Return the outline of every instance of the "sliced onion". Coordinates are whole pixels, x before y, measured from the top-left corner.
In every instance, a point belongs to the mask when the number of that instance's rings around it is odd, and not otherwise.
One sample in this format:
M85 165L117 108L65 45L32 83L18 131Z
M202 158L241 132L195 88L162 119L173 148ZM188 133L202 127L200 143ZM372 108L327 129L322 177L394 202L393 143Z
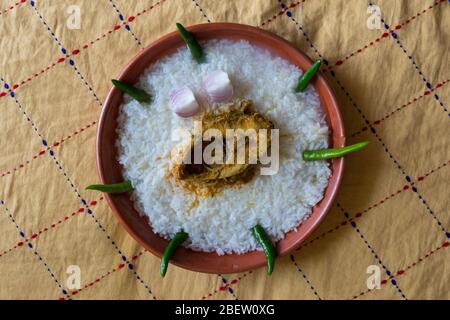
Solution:
M185 86L175 90L170 93L169 97L169 101L170 109L180 117L190 117L194 115L200 111L200 107L196 99L194 94L191 89Z
M219 103L228 101L233 95L233 87L227 73L223 71L218 70L211 73L204 79L203 85L206 92L209 98L212 102Z

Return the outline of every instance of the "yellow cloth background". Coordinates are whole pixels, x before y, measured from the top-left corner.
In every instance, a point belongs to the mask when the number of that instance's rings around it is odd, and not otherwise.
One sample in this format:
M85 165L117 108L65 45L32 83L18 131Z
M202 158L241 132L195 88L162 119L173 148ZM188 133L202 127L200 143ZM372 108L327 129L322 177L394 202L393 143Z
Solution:
M96 1L78 0L37 1L34 6L28 1L1 0L0 5L0 61L2 82L0 132L1 149L0 160L0 298L147 299L281 299L391 299L450 298L448 231L450 226L448 181L450 177L450 88L449 83L450 5L447 0L375 0L391 30L370 30L367 25L367 1L347 0L286 2L289 10L281 8L277 0L164 0L100 0ZM347 157L345 177L336 203L324 221L298 252L277 261L276 272L267 278L264 268L242 274L210 275L192 272L171 266L164 281L158 274L159 261L133 240L116 221L101 194L83 190L86 185L97 180L95 161L95 129L102 102L111 86L110 81L140 49L174 28L177 21L187 25L209 22L230 21L259 26L286 38L314 59L323 57L330 65L323 67L340 101L349 143L365 139L372 141L366 151ZM380 290L367 291L368 265L380 265L383 283ZM82 290L67 290L67 267L77 264L81 269ZM72 30L66 27L68 5L79 5L81 12L81 30ZM394 277L395 285L389 280L386 270Z

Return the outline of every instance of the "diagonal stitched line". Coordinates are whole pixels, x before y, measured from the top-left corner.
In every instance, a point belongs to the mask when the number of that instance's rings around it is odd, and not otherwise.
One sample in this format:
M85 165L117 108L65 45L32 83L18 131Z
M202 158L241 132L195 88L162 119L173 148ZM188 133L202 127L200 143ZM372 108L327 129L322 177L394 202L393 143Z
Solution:
M404 104L385 115L381 118L371 122L370 125L375 126L379 125L386 120L390 118L395 114L412 105L419 101L423 98L430 95L432 93L441 88L442 88L450 82L450 78L446 80L438 83L436 86L429 90L427 89L421 94ZM361 129L355 132L350 137L354 137L368 130L370 128L367 126L363 126Z
M26 2L28 0L22 0L18 1L13 4L9 5L6 9L0 10L0 15L2 15L6 13L10 12L16 8L20 5Z
M233 289L228 287L227 292L233 296L236 300L238 300L237 295L235 293ZM219 279L226 285L228 280L222 275L220 274L218 274ZM202 12L204 11L198 5L194 0L194 2L200 10ZM208 21L208 23L211 23L211 19L210 21L207 17Z
M47 148L42 149L30 159L23 162L17 165L13 168L3 172L4 173L0 173L0 178L14 173L19 170L29 165L32 161L42 157L42 156L46 154L46 151L50 151L50 147L45 147ZM60 146L61 144L75 136L76 136L85 131L89 128L92 128L97 122L96 120L76 130L71 134L62 138L62 139L58 141L54 141L52 144L52 148L56 148Z
M300 267L296 261L294 255L291 254L290 257L291 260L300 274L301 274L303 278L309 286L314 295L319 299L317 300L322 300L317 291L308 278L304 272Z
M42 234L48 231L52 230L56 230L57 227L70 219L75 216L85 212L84 207L81 207L76 210L71 212L71 213L66 215L50 225L42 228L40 230L35 232L31 232L30 236L29 236L18 242L13 246L6 250L0 253L0 257L5 255L11 252L16 249L23 247L24 244L37 238ZM95 206L98 202L94 200L90 202L90 206ZM99 200L103 200L103 197L100 197Z
M54 62L31 75L27 78L23 80L18 83L14 83L10 89L6 92L0 92L0 98L5 96L12 91L20 87L38 77L44 73L50 70L59 64L63 63L68 58L78 55L82 50L86 50L94 44L104 39L111 34L121 29L121 27L125 25L126 22L121 22L123 23L115 26L111 29L99 36L97 38L86 43L79 49L75 49L70 53L66 53L64 57L58 57L55 62ZM169 0L160 0L153 5L137 13L133 16L128 16L128 23L132 22L138 17L154 9L159 6L164 2Z
M305 38L313 49L320 55L319 51L316 48L303 28L292 16L292 14L288 15L289 10L286 13L291 19L300 29L305 37ZM376 255L373 249L370 245L365 239L362 233L358 228L355 229L366 244L371 252L376 256ZM398 285L393 283L393 284L397 289L402 296L402 297L406 299L406 297L398 286ZM382 263L381 264L385 269L386 273L390 272L386 269ZM351 224L356 227L356 225L353 221ZM280 0L279 1L279 2L282 6L283 2ZM292 261L295 263L295 260ZM326 59L323 60L326 61ZM339 203L338 206L339 208Z
M361 239L366 245L369 249L373 255L374 257L382 267L387 275L387 276L391 276L392 274L390 270L387 267L382 261L378 253L374 250L373 245L370 244L363 235L360 229L359 229L354 221L352 221L351 224L352 228L357 232ZM400 295L406 300L407 300L406 296L400 288L397 282L393 277L391 280L391 284L395 287ZM347 219L350 219L351 217L347 211L338 203L337 202L337 206L341 211Z
M355 56L363 52L379 43L383 40L388 38L391 32L397 31L401 29L407 25L435 7L436 7L447 0L438 0L431 5L427 8L422 10L416 14L408 18L402 22L398 22L394 28L390 29L386 32L385 32L377 38L369 42L365 45L342 58L337 60L336 62L328 67L323 69L325 73L343 64Z
M362 118L369 126L373 134L377 139L379 143L383 146L384 150L389 156L390 159L395 163L397 167L404 175L406 180L410 183L412 191L417 194L417 195L425 207L426 207L427 211L437 223L439 228L444 232L448 239L450 237L450 233L443 227L442 223L438 218L427 202L419 192L416 186L414 186L414 182L409 175L407 175L403 168L399 163L393 156L385 144L378 135L373 127L369 123L367 119L348 92L339 81L336 77L334 71L332 71L331 74L338 84L341 89L345 94L353 106L355 107ZM314 50L320 55L320 54L311 41L302 26L292 18L292 14L288 14L287 10L286 15L290 17L300 28L307 41ZM283 2L279 0L279 3L282 4ZM362 236L362 232L360 235Z
M322 60L325 65L328 66L329 64L329 60L322 56L322 55L318 50L309 37L308 33L305 30L301 24L293 17L292 12L291 10L286 10L288 11L285 11L286 16L289 17L290 20L295 23L295 24L301 32L304 37L309 44L309 45L314 51ZM286 8L286 4L281 0L277 0L281 8L284 9Z
M433 85L429 82L421 69L414 59L412 55L408 51L404 45L400 40L400 38L396 32L392 32L390 33L392 38L402 50L404 52L408 59L412 64L426 86L426 89L430 90L433 89ZM449 111L440 98L436 93L434 97L443 110L450 118L450 113ZM380 17L381 20L384 25L385 29L389 30L389 26L381 16ZM369 1L369 6L373 6L374 5L370 2Z
M339 80L336 76L334 71L331 71L332 78L335 80L339 87L344 93L351 104L358 112L362 118L369 127L371 132L375 137L382 147L385 152L393 162L397 168L403 175L405 179L411 186L411 191L415 193L418 197L421 202L425 207L427 212L437 224L441 231L450 239L450 232L447 231L440 220L435 213L431 208L427 202L419 192L417 188L413 179L406 173L404 169L400 164L394 157L376 131L374 127L370 125L370 123L360 109L348 92L343 86Z
M421 263L425 263L428 258L441 249L449 247L449 242L445 241L439 248L433 249L429 252L423 256L418 258L415 262L399 270L395 274L397 276L405 274L408 270L412 269ZM233 280L226 286L221 287L207 294L201 298L203 300L212 296L221 291L225 290L227 286L230 286L235 284L239 281L247 276L253 272L251 270L250 272L244 273L239 277ZM383 286L388 283L392 276L380 282ZM358 295L363 295L368 292L363 292ZM357 294L352 298L357 298L358 296Z
M206 14L202 7L200 6L196 0L191 0L203 16L207 21L208 22L210 23L211 21L207 15Z
M84 285L82 288L69 292L69 296L71 297L78 294L82 291L84 291L89 288L90 288L99 283L104 279L108 277L117 271L125 268L125 266L131 262L127 260L127 261L121 263L109 271L102 275L96 278L92 281ZM135 261L140 258L143 254L147 252L145 249L132 257L130 261ZM156 297L152 299L156 300Z
M204 296L203 297L202 299L204 299L213 295L219 291L220 290L216 290ZM315 50L318 55L321 56L319 52L315 48L313 44L310 45L315 49ZM231 282L235 283L241 279L239 278L234 280ZM421 177L422 179L419 178L418 181L422 181L424 178L425 177ZM292 13L288 14L287 14L290 18L292 15ZM244 273L243 276L244 277L248 274L246 273ZM448 164L444 164L441 168L447 165ZM280 1L282 6L283 8L283 5L281 1ZM409 188L409 186L405 186L407 187L408 190ZM295 20L293 21L297 23L295 24L298 24ZM414 182L412 182L412 185L414 185ZM406 22L409 23L409 22L410 21ZM299 29L302 30L302 29L304 28ZM434 172L436 171L431 171Z
M30 1L30 5L31 5L40 21L42 22L47 30L50 34L52 38L57 44L63 54L67 54L67 51L53 31L52 31L50 27L37 8L34 1ZM100 106L101 108L102 104L100 100L97 95L92 88L92 86L87 82L85 78L78 69L75 65L75 63L73 59L69 59L69 63L83 83L91 93L96 101Z
M449 243L448 241L444 241L439 247L432 249L423 256L418 258L417 260L396 272L395 275L392 275L385 279L380 282L382 286L386 285L389 281L395 277L401 276L406 274L407 272L433 255L441 250L449 247ZM353 296L352 299L356 299L374 290L375 289L368 289L368 290L361 292L358 294Z
M290 5L285 5L285 7L281 9L278 13L274 15L270 18L261 23L260 27L262 27L275 20L279 17L286 13L287 10L292 9L298 6L303 4L307 0L302 0L289 4Z
M229 286L227 288L228 293L229 293L233 296L235 300L239 300L235 293L234 294L234 290ZM218 275L221 280L223 285L227 285L228 284L228 280L221 274L218 274Z
M67 296L68 292L66 290L61 284L48 264L43 258L37 251L30 242L29 243L28 241L27 246L32 252L34 256L38 259L40 263L42 263L45 269L50 275L53 280L61 291L63 295L69 297ZM21 238L25 239L25 234L15 220L10 211L3 200L0 200L0 204L4 209L5 213L8 217L11 222L13 223Z
M142 43L141 42L133 32L131 29L130 25L125 21L125 28L129 34L133 37L134 40L141 49L143 49ZM117 14L120 21L123 22L125 18L124 17L124 16L118 8L116 4L111 0L108 0L111 5Z
M205 295L200 299L202 300L211 297L219 292L227 290L227 288L235 284L239 281L248 276L248 275L253 273L252 271L248 271L248 272L243 273L238 277L229 281L225 284L221 286L213 291Z
M75 185L70 178L67 173L63 168L61 162L57 160L52 147L49 152L57 167L61 172L75 193L77 197L86 208L88 213L94 220L99 228L103 231L107 238L111 243L123 260L126 261L126 258L118 247L114 240L112 240L110 236L102 225L95 216L93 210L92 211L84 198L81 195ZM50 33L61 49L62 53L65 54L66 50L61 43L49 26L37 9L35 5L34 1L30 1L30 3L34 9L41 22L45 25L47 29ZM71 58L69 61L71 66L73 66L75 71L80 77L85 84L94 96L99 105L102 106L102 104L94 91L84 78L76 67L74 62ZM146 284L135 270L133 270L133 266L130 262L128 266L131 271L136 278L147 290L154 299L155 297L147 284ZM16 103L21 106L16 97L15 99Z
M302 248L307 246L318 240L323 238L329 234L339 229L355 219L362 217L365 214L373 209L378 207L399 194L407 190L411 187L409 185L405 185L399 189L395 192L385 197L381 200L371 205L367 208L355 214L353 218L347 220L347 219L338 224L334 227L314 238L300 246L297 251L302 249ZM440 170L450 165L450 160L431 170L425 174L416 178L418 182L424 181L426 178Z
M93 211L89 205L86 201L81 195L75 185L70 178L67 173L63 168L60 162L55 155L52 147L48 150L49 155L53 160L56 166L64 176L66 180L76 194L77 197L86 209L89 216L92 217L99 229L102 230L106 237L111 243L121 257L123 261L126 261L126 257L122 253L115 242L110 236L102 225L95 216ZM14 100L19 109L40 139L42 144L46 147L49 145L37 128L34 123L28 115L15 95L14 90L9 94ZM142 281L135 271L133 271L134 276L139 277L138 281L142 283Z

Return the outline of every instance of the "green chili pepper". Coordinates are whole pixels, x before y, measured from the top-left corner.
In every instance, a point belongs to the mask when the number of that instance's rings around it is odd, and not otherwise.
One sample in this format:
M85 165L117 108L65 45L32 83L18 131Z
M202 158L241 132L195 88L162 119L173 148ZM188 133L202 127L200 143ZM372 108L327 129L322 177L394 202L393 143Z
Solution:
M297 92L303 92L306 88L310 82L321 66L322 60L318 59L314 64L299 78L297 86L295 90Z
M181 36L186 43L190 51L193 58L199 63L201 63L205 61L205 55L201 47L195 38L186 30L182 24L178 23L176 23L177 28Z
M253 235L257 241L262 247L266 257L267 265L267 271L268 275L271 275L273 271L275 262L276 252L271 240L269 238L264 230L260 225L256 225L256 226L252 228L252 233Z
M146 103L150 103L152 101L152 97L148 93L143 90L118 80L112 79L112 81L113 85L123 92L126 93L136 100L140 102Z
M327 149L317 150L307 150L303 152L303 160L308 161L321 160L334 158L341 157L349 153L355 152L362 149L369 144L369 141L364 141L352 145L340 148Z
M134 190L133 189L133 187L130 181L126 181L124 182L112 184L96 184L90 185L85 188L88 190L95 190L107 193L123 193Z
M169 260L173 253L179 245L180 245L188 238L188 234L182 230L175 234L175 235L170 241L166 247L163 254L161 261L160 268L160 273L162 277L164 277L167 271Z

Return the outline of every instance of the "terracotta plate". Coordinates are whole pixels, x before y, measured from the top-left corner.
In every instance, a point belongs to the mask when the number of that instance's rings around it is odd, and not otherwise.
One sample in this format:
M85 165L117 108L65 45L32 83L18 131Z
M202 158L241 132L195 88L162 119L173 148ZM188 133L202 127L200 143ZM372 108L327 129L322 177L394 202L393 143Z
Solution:
M198 40L219 39L243 39L257 46L270 50L274 55L282 57L304 70L309 68L312 62L307 56L298 50L285 40L271 33L251 26L228 23L212 23L192 26L188 28ZM96 148L98 172L102 183L113 183L123 181L120 165L116 159L117 151L115 147L117 119L122 99L122 93L113 87L108 94L102 110L98 127ZM170 262L184 268L200 272L215 273L232 273L241 272L265 265L265 255L261 252L252 252L240 255L235 254L222 256L212 253L197 252L184 248L178 249ZM152 231L148 219L143 217L134 209L133 204L128 194L105 196L114 213L126 230L141 244L152 253L160 257L168 242ZM331 160L332 174L322 201L314 207L310 217L295 230L287 233L284 239L278 242L277 251L279 256L285 255L295 249L307 238L323 219L330 207L338 189L343 172L344 159ZM161 38L150 45L137 55L123 70L117 79L130 83L136 83L146 68L159 59L174 52L178 48L185 45L176 31ZM313 83L320 97L322 105L326 112L328 123L331 130L330 143L336 147L343 146L345 142L343 125L337 102L332 91L325 78L320 74L314 79Z

